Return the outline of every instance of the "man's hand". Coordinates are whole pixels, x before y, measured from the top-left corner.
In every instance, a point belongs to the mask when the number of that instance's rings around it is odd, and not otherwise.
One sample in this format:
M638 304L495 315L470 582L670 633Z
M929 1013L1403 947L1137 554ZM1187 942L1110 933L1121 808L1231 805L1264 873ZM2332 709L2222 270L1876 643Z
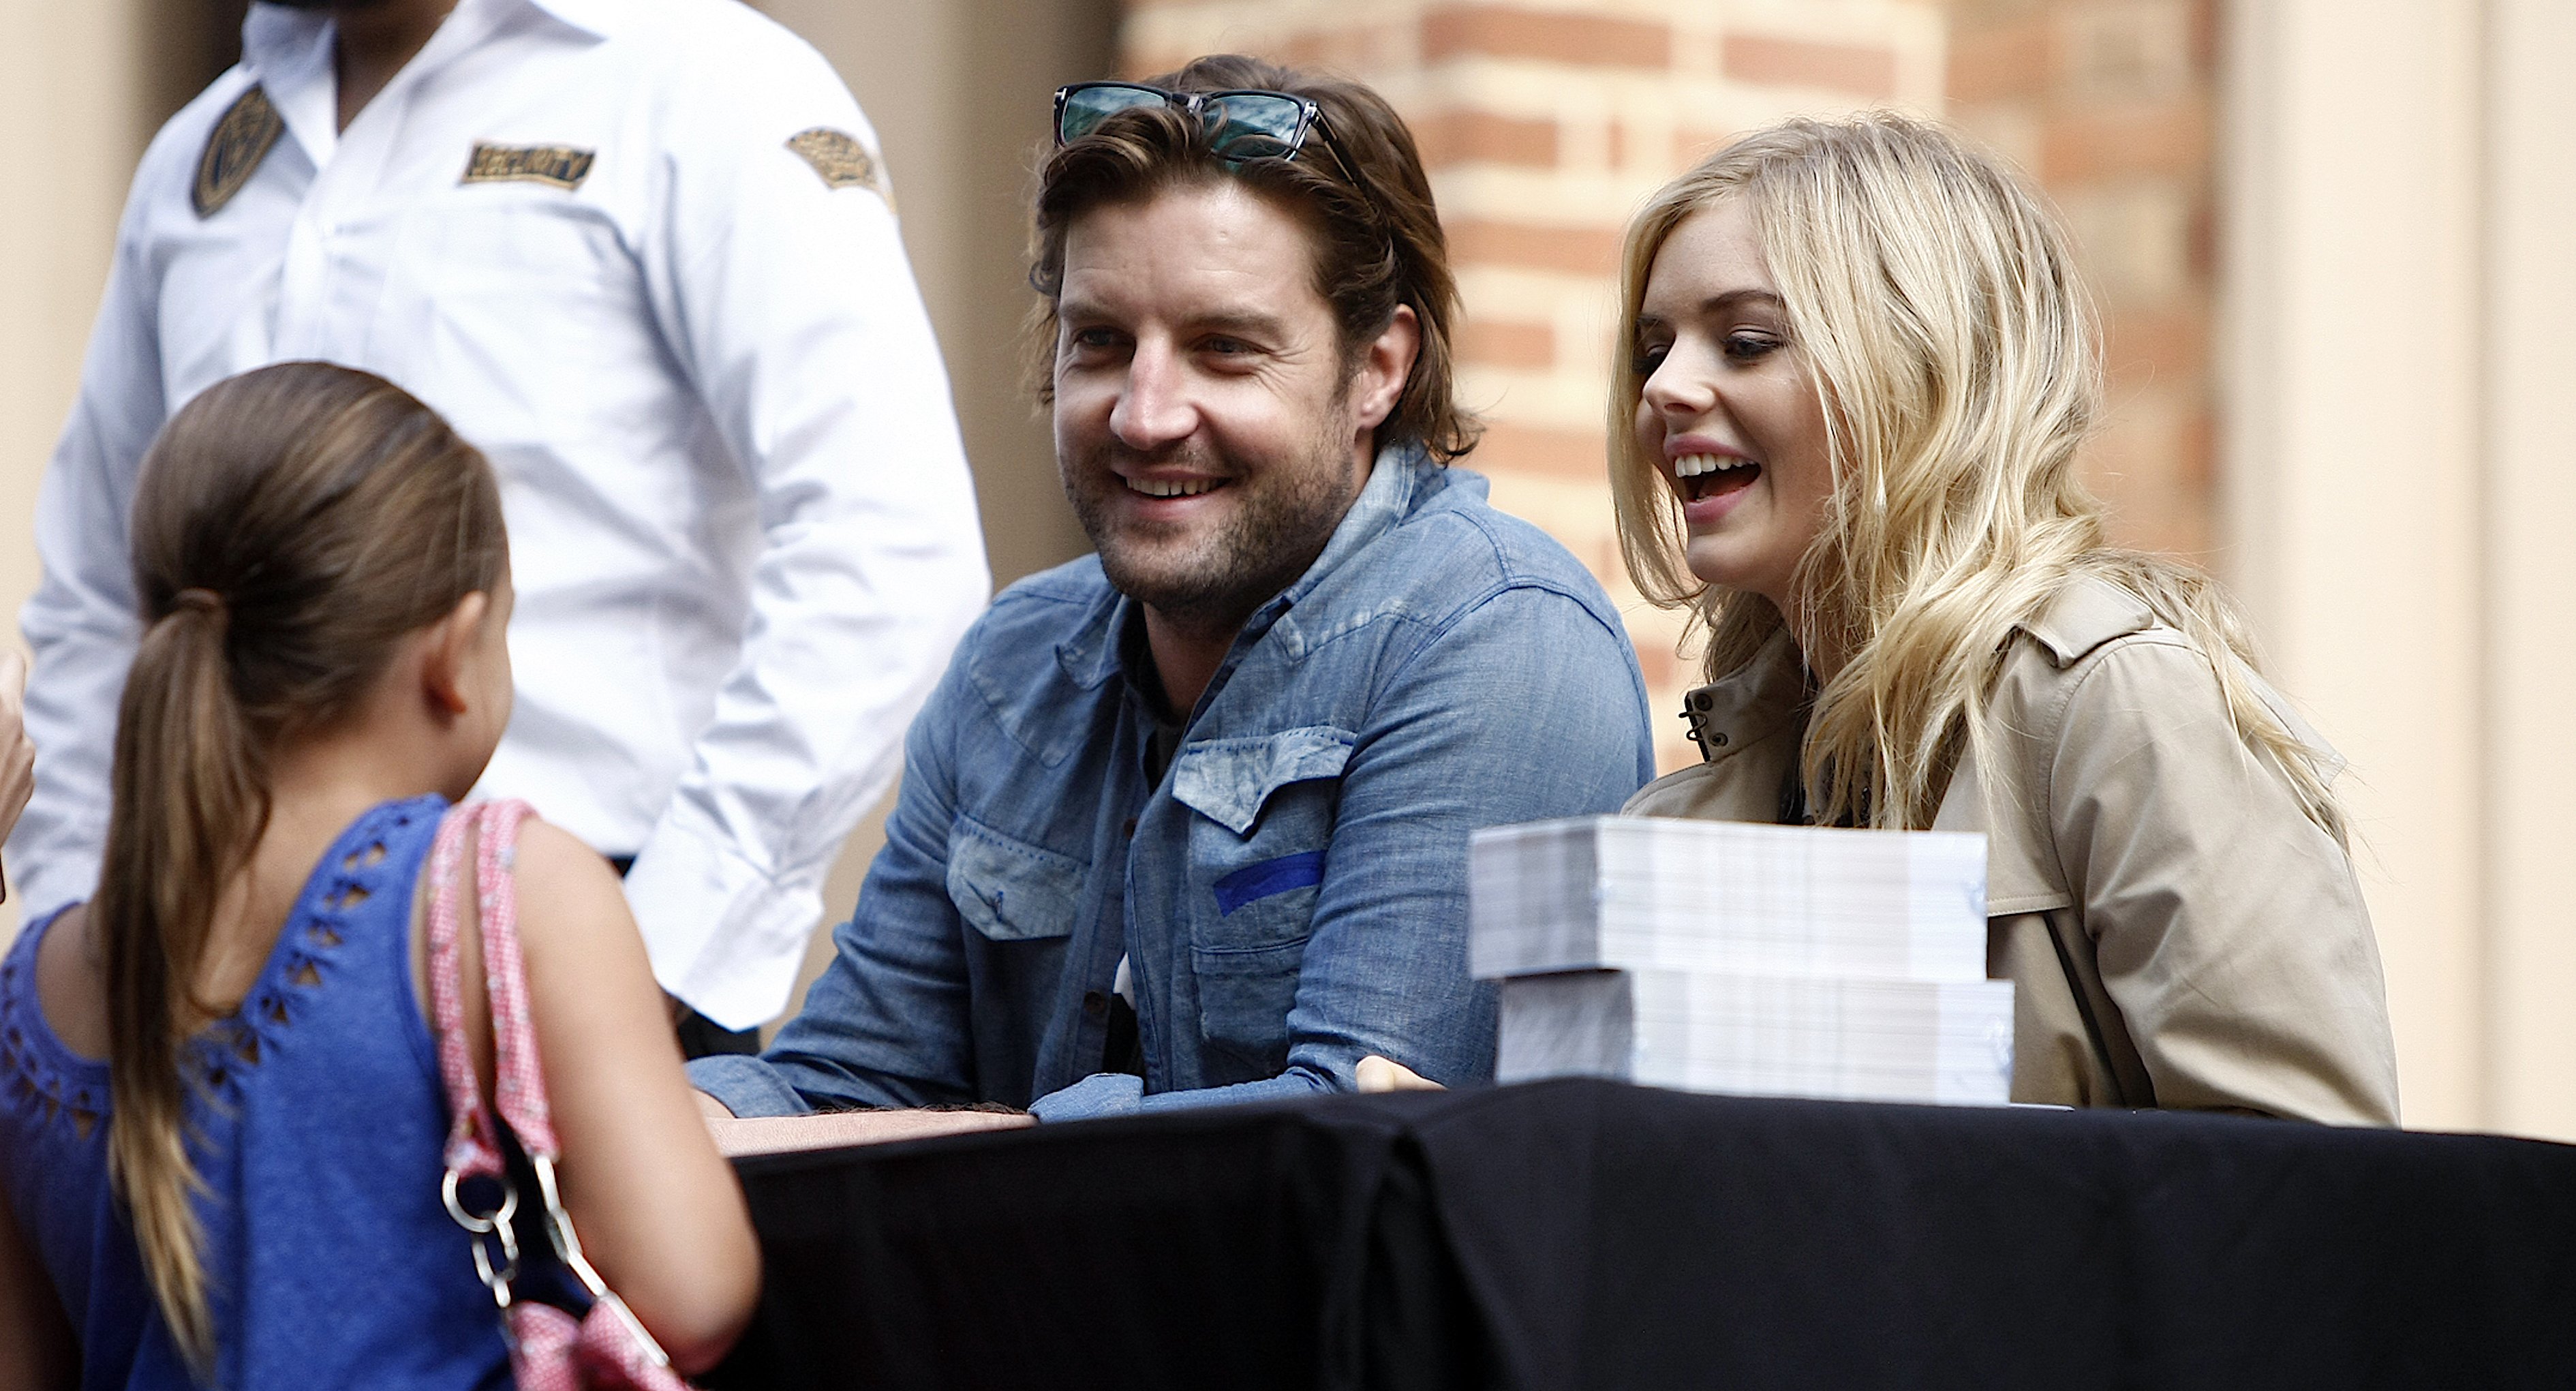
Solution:
M713 1097L702 1092L695 1096L719 1151L729 1158L845 1147L991 1130L1022 1128L1035 1125L1035 1118L1020 1112L972 1110L883 1109L799 1116L738 1118Z
M1357 1089L1364 1094L1414 1090L1446 1090L1442 1085L1422 1077L1407 1067L1383 1056L1369 1055L1361 1060L1356 1069Z

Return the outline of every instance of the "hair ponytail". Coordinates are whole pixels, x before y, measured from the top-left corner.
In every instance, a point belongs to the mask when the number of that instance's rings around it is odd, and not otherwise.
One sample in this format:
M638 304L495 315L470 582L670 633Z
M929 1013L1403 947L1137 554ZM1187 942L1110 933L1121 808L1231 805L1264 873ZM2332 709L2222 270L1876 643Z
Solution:
M221 1011L196 992L217 908L257 847L270 819L269 760L280 740L345 718L390 659L397 640L448 613L466 594L495 587L507 567L497 491L486 463L423 404L376 377L319 363L286 363L231 378L197 397L168 424L145 460L133 510L133 567L144 630L120 701L102 878L90 910L105 962L112 1107L108 1148L112 1181L127 1207L149 1279L175 1341L201 1378L211 1377L216 1344L194 1201L204 1189L188 1153L187 1092L205 1083L187 1067L187 1041Z
M109 1140L111 1175L127 1202L149 1277L179 1346L203 1374L213 1350L192 1198L198 1185L186 1149L179 1048L185 1029L165 1026L205 1016L191 989L204 955L215 887L229 882L257 843L269 810L259 750L250 735L225 670L226 613L207 590L190 590L189 601L154 620L141 639L119 708L107 859L116 871L103 876L93 908L100 922L123 928L102 933L113 1042L110 1064L114 1108Z

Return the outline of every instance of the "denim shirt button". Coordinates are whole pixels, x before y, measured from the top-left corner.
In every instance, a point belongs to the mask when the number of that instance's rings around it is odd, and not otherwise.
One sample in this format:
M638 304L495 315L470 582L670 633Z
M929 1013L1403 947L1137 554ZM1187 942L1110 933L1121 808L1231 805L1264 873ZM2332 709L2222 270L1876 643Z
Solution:
M1083 1009L1086 1017L1095 1020L1104 1018L1108 1010L1108 996L1103 992L1095 990L1086 993L1083 998Z

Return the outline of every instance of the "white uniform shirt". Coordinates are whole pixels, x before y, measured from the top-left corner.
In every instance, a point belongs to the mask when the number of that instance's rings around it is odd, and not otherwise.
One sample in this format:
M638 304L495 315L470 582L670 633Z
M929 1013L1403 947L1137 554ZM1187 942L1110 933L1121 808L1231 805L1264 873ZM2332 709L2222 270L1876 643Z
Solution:
M512 543L517 709L479 793L518 796L606 853L636 855L627 888L662 985L722 1025L743 1028L783 1008L838 844L895 773L902 732L990 588L945 374L876 169L873 136L844 85L813 49L736 0L462 0L423 50L341 133L325 15L254 5L245 26L245 58L162 129L137 172L77 404L44 483L37 524L45 580L21 619L37 655L26 720L40 750L38 787L8 857L33 911L91 894L99 868L117 699L137 636L126 521L144 449L171 412L216 380L277 360L323 359L378 372L438 409L497 469ZM200 216L202 162L218 123L257 84L285 127L228 201Z

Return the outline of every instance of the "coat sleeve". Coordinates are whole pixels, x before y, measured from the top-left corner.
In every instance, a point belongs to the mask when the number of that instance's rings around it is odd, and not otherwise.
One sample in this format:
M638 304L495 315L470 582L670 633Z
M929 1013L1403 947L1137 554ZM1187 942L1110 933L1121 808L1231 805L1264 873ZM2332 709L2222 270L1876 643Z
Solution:
M2149 634L2112 644L2090 660L2066 698L2048 776L2048 817L2057 855L2094 947L2103 985L2118 1008L2163 1107L2236 1109L2338 1123L2394 1125L2399 1117L2394 1053L2375 938L2348 853L2302 812L2280 772L2248 749L2236 732L2208 658L2174 634Z

